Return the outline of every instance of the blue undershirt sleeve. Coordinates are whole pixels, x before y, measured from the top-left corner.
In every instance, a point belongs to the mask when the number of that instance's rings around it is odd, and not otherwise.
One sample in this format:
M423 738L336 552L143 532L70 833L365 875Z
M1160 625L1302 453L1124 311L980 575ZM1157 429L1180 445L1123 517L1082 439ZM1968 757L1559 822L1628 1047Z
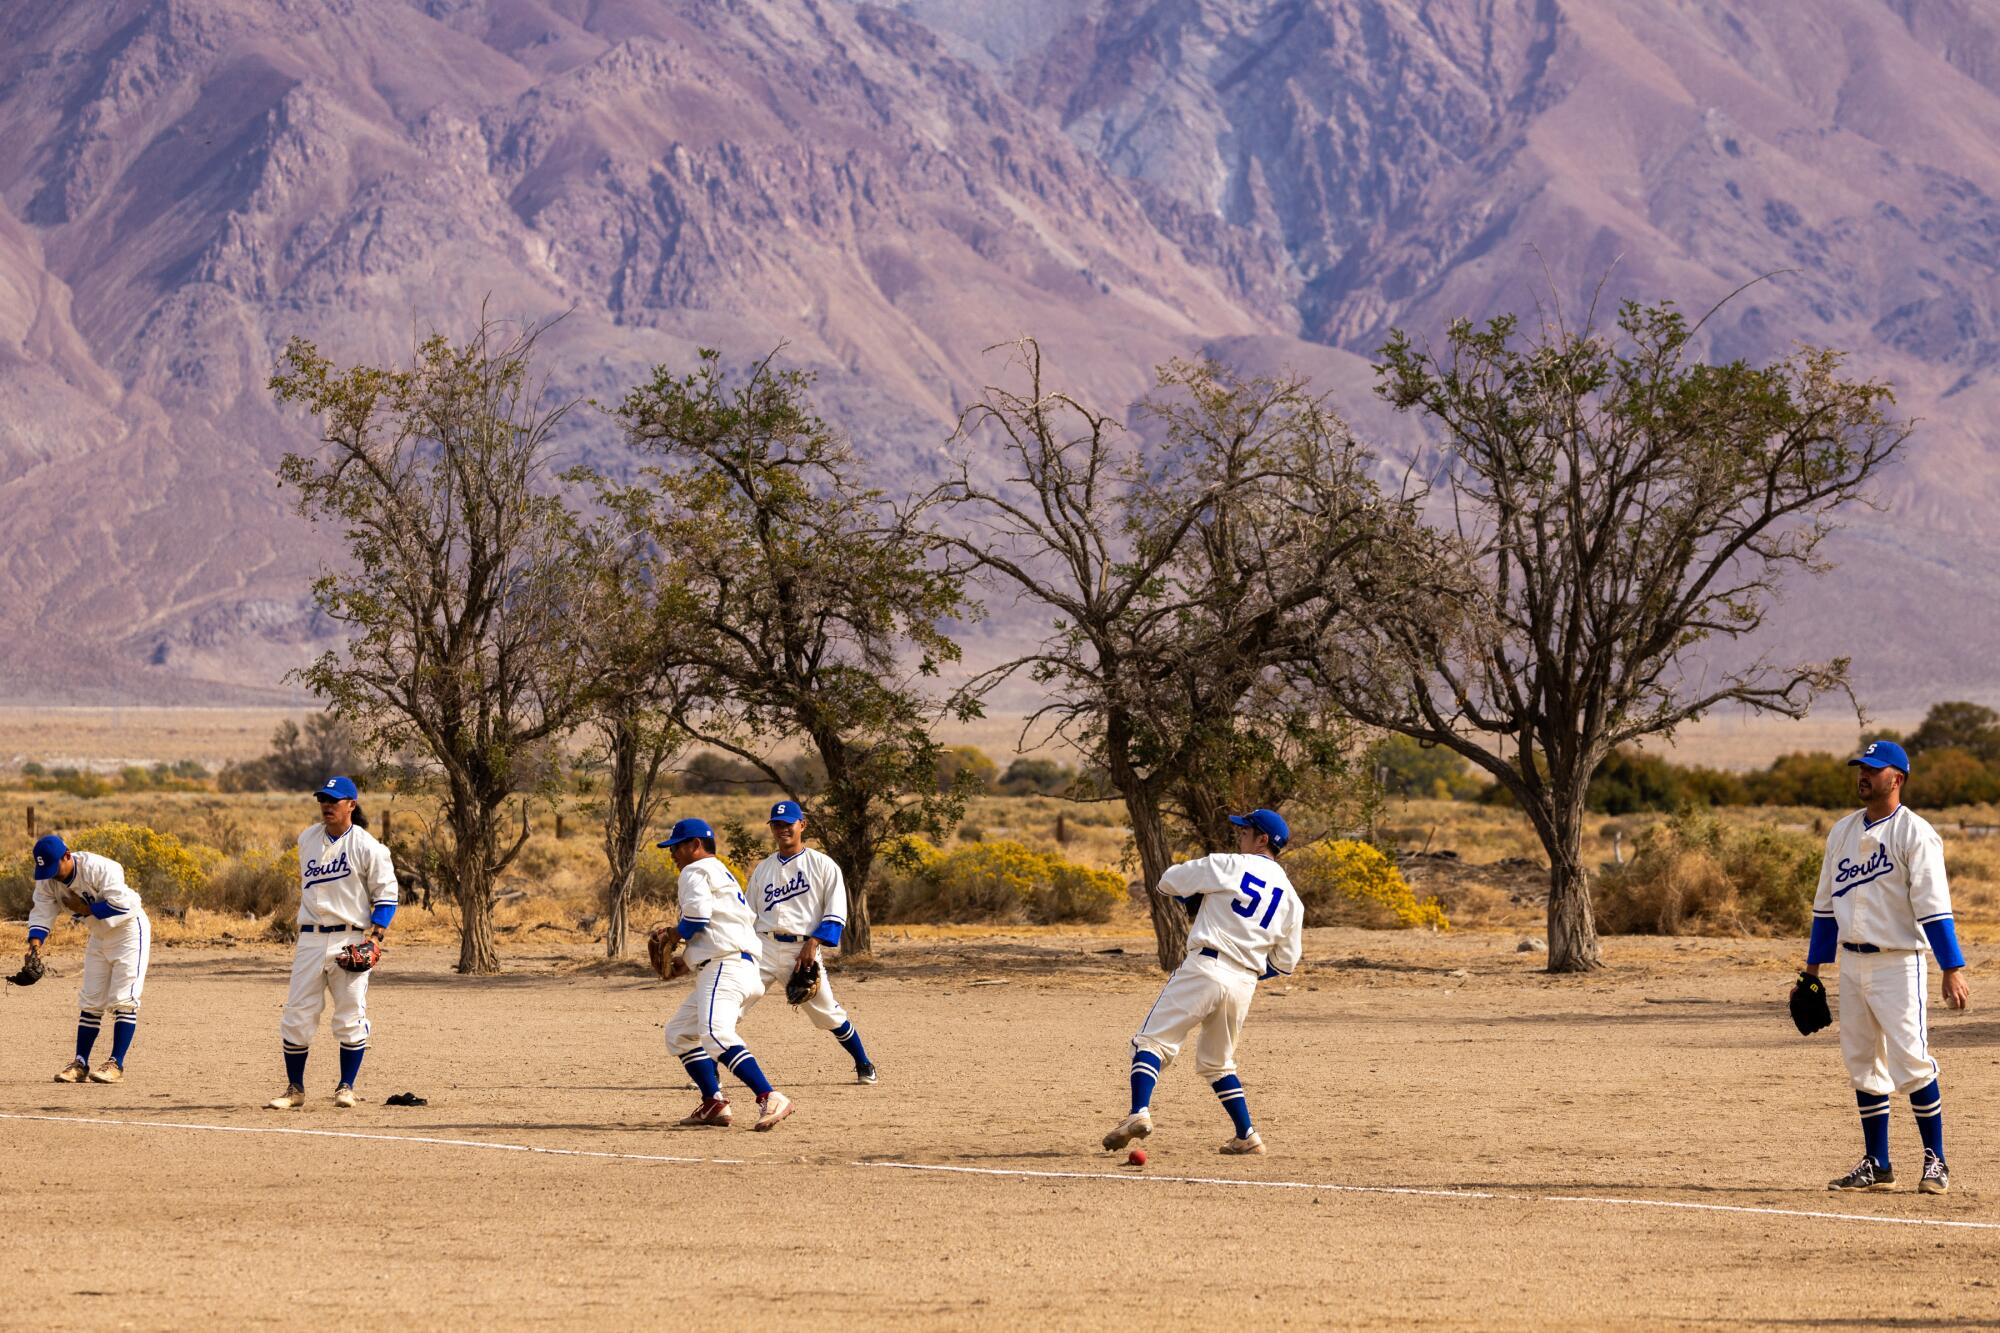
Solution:
M48 939L50 933L47 928L38 926L29 928L28 939L32 942L37 942Z
M377 927L385 928L389 926L397 910L397 903L376 903L373 908L370 917L371 924Z
M98 920L107 920L123 914L122 909L115 907L107 901L101 900L89 904L89 915Z
M838 948L843 931L842 923L827 918L812 933L811 937L821 941L829 947Z
M709 923L705 921L694 921L683 917L678 923L676 928L677 932L684 941L692 939L694 935L705 929Z
M1838 942L1838 923L1832 916L1816 917L1812 920L1806 964L1822 964L1834 961Z
M1938 920L1926 923L1923 927L1940 968L1947 970L1965 967L1965 960L1955 935L1955 929L1952 918L1945 917Z

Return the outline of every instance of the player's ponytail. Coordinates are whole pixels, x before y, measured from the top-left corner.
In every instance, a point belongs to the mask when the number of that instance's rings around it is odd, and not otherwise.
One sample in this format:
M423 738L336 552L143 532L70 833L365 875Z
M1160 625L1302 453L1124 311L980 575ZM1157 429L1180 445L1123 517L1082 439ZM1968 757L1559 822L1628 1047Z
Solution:
M370 828L369 821L358 799L357 798L352 813L352 824L365 830Z

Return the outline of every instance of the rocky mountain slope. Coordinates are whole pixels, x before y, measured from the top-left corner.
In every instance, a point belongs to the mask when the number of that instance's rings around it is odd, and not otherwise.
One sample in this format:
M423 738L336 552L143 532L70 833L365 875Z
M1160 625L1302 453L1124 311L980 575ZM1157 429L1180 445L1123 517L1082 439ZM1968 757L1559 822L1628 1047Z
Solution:
M1803 585L1782 612L1785 651L1852 651L1873 699L1994 685L2000 635L1980 614L2000 547L1986 530L2000 318L2000 18L1978 0L918 0L887 8L828 0L348 0L163 0L72 6L0 0L0 624L0 691L15 700L248 698L329 639L303 591L331 550L290 516L271 467L306 427L275 412L261 386L285 337L304 332L338 358L395 358L423 328L460 329L480 311L563 319L547 346L560 387L602 397L705 344L744 359L775 347L820 372L825 404L890 479L923 477L956 410L998 369L986 346L1034 330L1087 393L1116 404L1143 393L1153 361L1193 349L1312 369L1385 439L1409 436L1368 400L1365 357L1393 324L1434 332L1453 316L1543 306L1576 320L1594 292L1711 302L1765 272L1710 325L1720 353L1774 356L1799 339L1853 348L1857 371L1892 378L1927 425L1876 514L1855 515L1836 578Z

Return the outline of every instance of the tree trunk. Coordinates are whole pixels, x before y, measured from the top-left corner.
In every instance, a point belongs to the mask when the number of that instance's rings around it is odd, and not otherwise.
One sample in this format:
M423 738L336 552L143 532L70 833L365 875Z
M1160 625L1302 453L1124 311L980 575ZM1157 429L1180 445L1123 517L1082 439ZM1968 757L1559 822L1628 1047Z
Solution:
M1571 973L1595 971L1603 965L1590 894L1590 885L1581 854L1582 810L1557 811L1543 840L1551 859L1551 889L1547 915L1548 972Z
M1142 878L1149 912L1155 932L1158 962L1164 971L1172 972L1185 958L1189 920L1178 900L1152 891L1171 864L1171 853L1164 821L1152 793L1142 786L1135 786L1124 798L1140 859Z
M483 808L475 797L452 794L448 818L454 833L453 867L454 893L461 915L461 953L456 971L469 975L494 975L501 971L493 920L492 879L491 865L495 839L493 825L499 810Z
M609 869L606 892L606 957L617 960L625 953L628 941L629 900L639 840L638 737L631 727L613 728L609 747L612 759L604 823L604 843Z

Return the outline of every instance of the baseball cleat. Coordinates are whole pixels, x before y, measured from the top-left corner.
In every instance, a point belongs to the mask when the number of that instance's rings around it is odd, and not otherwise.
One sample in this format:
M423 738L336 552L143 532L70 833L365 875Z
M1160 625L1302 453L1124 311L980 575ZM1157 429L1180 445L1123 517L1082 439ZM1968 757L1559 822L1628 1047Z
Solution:
M337 1087L333 1097L333 1103L336 1107L345 1108L352 1108L356 1103L355 1092L351 1085L342 1084Z
M1264 1155L1266 1151L1264 1144L1259 1133L1253 1129L1247 1136L1226 1141L1219 1148L1220 1153L1226 1155Z
M733 1117L729 1102L723 1098L704 1099L695 1111L678 1122L681 1126L709 1126L726 1128L731 1124Z
M265 1104L265 1109L302 1109L306 1104L306 1095L303 1089L296 1085L288 1085L285 1091Z
M1127 1116L1114 1129L1104 1136L1102 1143L1106 1151L1117 1151L1133 1140L1149 1136L1153 1128L1149 1109L1143 1109Z
M1923 1169L1918 1188L1920 1192L1931 1194L1945 1194L1949 1188L1949 1173L1944 1161L1926 1148L1924 1158Z
M107 1059L94 1071L89 1074L89 1082L101 1084L115 1084L123 1079L123 1068L113 1059Z
M1876 1190L1893 1188L1895 1178L1893 1168L1889 1166L1878 1166L1871 1157L1864 1155L1855 1167L1846 1174L1827 1183L1828 1191Z
M81 1058L75 1058L54 1076L54 1081L61 1083L78 1083L86 1080L90 1073L88 1063Z
M759 1102L760 1116L753 1127L753 1131L767 1131L774 1128L791 1114L794 1108L790 1099L780 1092L774 1091Z
M872 1085L878 1083L878 1072L876 1066L871 1063L856 1065L855 1078L857 1084Z

